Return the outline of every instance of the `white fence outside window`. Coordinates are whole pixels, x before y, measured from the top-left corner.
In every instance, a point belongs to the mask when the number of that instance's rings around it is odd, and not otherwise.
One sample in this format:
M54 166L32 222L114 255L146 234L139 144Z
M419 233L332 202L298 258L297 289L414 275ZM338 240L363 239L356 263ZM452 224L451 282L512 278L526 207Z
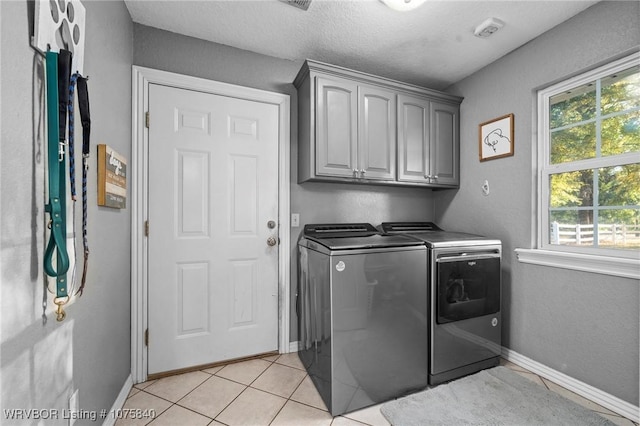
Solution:
M550 239L551 244L568 245L594 245L594 224L562 224L552 221ZM598 224L597 229L597 245L610 246L623 246L640 244L640 225L618 224Z

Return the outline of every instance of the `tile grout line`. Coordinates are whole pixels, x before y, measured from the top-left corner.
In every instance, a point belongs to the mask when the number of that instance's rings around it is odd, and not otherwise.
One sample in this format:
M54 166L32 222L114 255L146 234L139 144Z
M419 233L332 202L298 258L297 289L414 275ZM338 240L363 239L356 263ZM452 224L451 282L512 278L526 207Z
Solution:
M296 392L300 387L306 378L309 377L308 373L304 369L305 375L292 392L288 398L286 398L286 401L280 409L269 423L270 426L282 411L289 401L290 402L297 403L311 408L316 409L322 412L327 412L329 415L328 411L324 411L310 405L293 400L291 398ZM283 364L278 365L283 365L287 367L293 368L297 370L301 370L300 369ZM334 423L335 417L333 417L330 425Z
M271 425L282 411L289 401L289 399L286 399L285 403L282 406L269 422L268 425Z
M368 426L372 426L371 424L360 421L343 415L333 417L331 424L332 426L334 422L334 421L339 418L343 418L348 420L352 422L355 422L362 425Z
M180 408L184 409L193 413L201 416L204 417L210 421L206 425L210 424L214 419L204 414L184 406L183 406L176 402L177 403L172 403L172 405L163 412L163 414L173 407L176 406ZM154 419L152 421L156 419L154 417Z
M166 399L153 394L149 392L145 392L143 388L136 394L143 393L158 398L162 400L170 403L170 405L165 409L161 411L158 415L151 419L146 423L145 422L145 426L149 424L166 412L169 408L175 404L175 403Z
M246 387L235 397L215 416L213 420L226 425L226 423L224 423L216 419L223 413L223 412L245 392L249 387L249 386L242 384L242 385ZM223 379L225 378L219 377ZM233 382L236 383L238 382Z
M217 374L218 373L224 369L224 367L235 364L239 364L237 363L227 364L225 365L215 373L211 374L219 378L231 381L231 382L239 384L245 386L249 386L263 374L268 369L276 362L274 361L266 361L265 359L265 362L270 362L268 363L272 364L267 367L252 380L249 384L242 383L237 381ZM262 358L257 358L260 359Z
M180 400L181 401L203 385L210 379L215 376L215 374L209 373L203 370L196 370L207 374L210 376L201 383L195 387L177 401L172 404L182 408L204 417L211 420L207 425L211 424L214 419L202 413L190 408L180 404Z
M267 393L282 398L286 399L290 399L290 398L300 385L306 376L307 375L305 375L300 382L292 392L290 396L288 397L276 394L272 392L248 385L247 387L249 387L252 389ZM251 383L254 384L255 380Z
M176 401L175 402L159 396L154 394L150 392L145 392L147 393L169 402L173 405L177 405L181 407L189 410L189 408L183 406L178 404L179 402L194 391L201 386L213 376L212 374L205 372L201 370L195 370L201 372L202 372L209 375L209 377L207 378L195 387L189 391L183 396L181 397ZM207 417L208 419L208 416L204 416ZM169 409L165 410L166 411Z
M328 409L322 409L304 402L298 401L290 398L289 396L289 400L296 403L312 408L316 409L322 412L325 412L330 414ZM303 379L298 386L291 395L292 397L300 387L306 378L310 377L307 373ZM322 400L323 402L324 404L324 400ZM315 389L315 384L314 387Z
M280 356L273 361L272 361L270 365L266 368L253 380L247 385L245 386L250 387L251 387L251 383L252 384L260 377L270 368L272 367Z

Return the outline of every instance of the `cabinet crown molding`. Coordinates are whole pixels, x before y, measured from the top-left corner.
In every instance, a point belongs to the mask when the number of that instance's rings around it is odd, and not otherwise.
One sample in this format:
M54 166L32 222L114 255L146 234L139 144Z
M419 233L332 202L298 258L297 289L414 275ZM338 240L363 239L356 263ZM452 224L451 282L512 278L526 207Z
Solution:
M463 101L463 97L453 95L440 91L407 83L392 79L334 65L310 59L306 59L298 73L293 83L296 88L300 88L302 82L311 74L318 72L327 75L334 75L340 77L347 77L366 83L380 86L380 87L411 95L426 96L438 101L447 102L458 105Z

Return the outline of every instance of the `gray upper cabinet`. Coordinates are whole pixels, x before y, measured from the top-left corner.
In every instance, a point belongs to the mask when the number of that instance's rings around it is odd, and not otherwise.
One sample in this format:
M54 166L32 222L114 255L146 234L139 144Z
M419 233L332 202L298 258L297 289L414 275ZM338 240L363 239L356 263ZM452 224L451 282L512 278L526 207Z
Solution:
M437 102L426 98L399 94L398 102L398 181L418 183L434 187L457 187L459 183L459 166L458 162L459 154L459 109L458 105Z
M358 166L357 155L357 102L357 84L344 79L316 77L316 136L315 153L316 161L315 168L316 174L321 176L352 177Z
M431 183L429 179L430 155L430 103L427 99L401 94L398 99L398 181L419 183L426 184Z
M458 130L460 98L434 91L346 69L308 60L301 69L294 83L298 91L299 136L298 141L298 181L326 181L436 187L457 187L459 182L458 162L459 148Z
M430 101L430 166L427 175L431 182L437 185L459 187L459 107L454 105L441 103L434 101Z
M315 171L317 176L338 177L373 180L395 180L396 130L396 96L394 92L364 85L342 78L316 76L316 112Z
M358 156L359 168L357 172L359 177L363 179L395 180L396 176L396 94L392 91L360 85L358 89Z

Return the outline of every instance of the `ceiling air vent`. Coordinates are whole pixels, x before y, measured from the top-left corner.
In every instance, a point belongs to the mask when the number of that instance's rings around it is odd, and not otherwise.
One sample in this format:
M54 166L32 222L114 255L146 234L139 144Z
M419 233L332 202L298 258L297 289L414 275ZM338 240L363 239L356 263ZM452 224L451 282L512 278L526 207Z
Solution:
M301 9L307 11L312 0L279 0L290 5Z

